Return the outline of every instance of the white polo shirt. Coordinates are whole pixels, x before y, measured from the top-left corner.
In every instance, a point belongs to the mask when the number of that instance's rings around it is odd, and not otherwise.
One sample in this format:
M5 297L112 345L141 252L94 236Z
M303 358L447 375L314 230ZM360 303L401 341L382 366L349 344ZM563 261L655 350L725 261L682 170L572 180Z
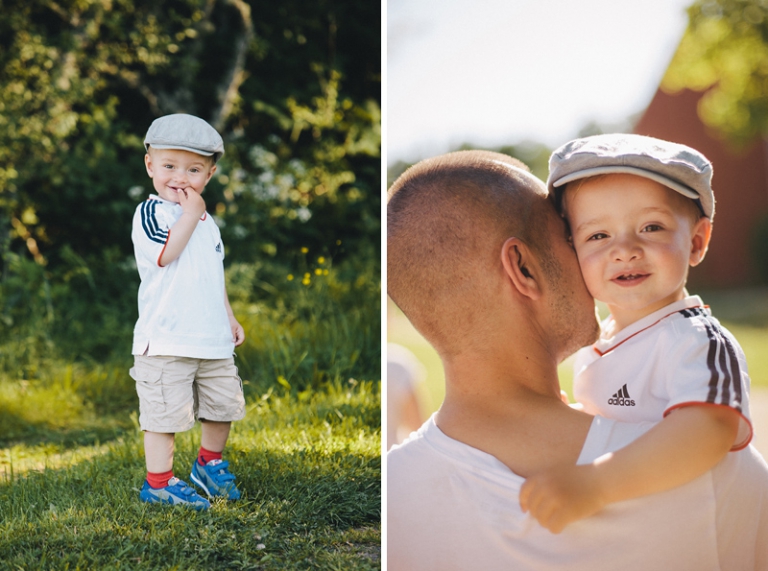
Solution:
M392 571L561 571L638 571L661 570L690 571L768 571L768 466L753 446L727 455L712 471L676 489L633 500L611 504L596 515L570 524L561 534L552 534L519 508L519 490L524 481L493 456L444 435L431 418L402 444L392 448L387 456L387 570ZM621 448L644 433L652 424L625 424L595 416L578 461L581 465L592 461L603 454Z
M139 317L135 326L132 353L136 355L157 355L217 359L232 357L234 347L225 302L225 288L223 264L224 250L219 229L210 215L204 213L180 256L165 267L158 265L173 226L183 212L180 205L152 195L137 207L133 219L132 238L137 265L141 280L138 296Z
M676 408L692 405L727 406L737 411L742 419L733 450L744 448L752 438L749 405L750 380L747 371L746 359L738 342L711 314L698 296L690 296L653 313L620 331L612 338L601 338L596 344L578 351L574 364L574 397L588 413L626 422L658 421ZM611 320L610 316L603 325L603 330L610 330Z

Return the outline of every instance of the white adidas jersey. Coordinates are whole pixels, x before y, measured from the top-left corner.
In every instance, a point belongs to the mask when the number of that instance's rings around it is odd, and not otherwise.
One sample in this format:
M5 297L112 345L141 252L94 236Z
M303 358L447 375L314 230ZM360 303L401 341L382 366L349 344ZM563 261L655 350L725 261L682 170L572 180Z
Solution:
M733 450L746 447L752 437L749 407L749 390L750 384L745 356L737 341L711 314L698 296L690 296L649 315L619 332L613 338L604 338L577 353L574 365L574 397L588 413L626 422L658 421L674 409L693 404L725 405L741 413L741 421L738 435ZM603 325L608 331L611 317Z
M134 214L132 236L137 265L141 280L138 297L139 317L134 329L133 354L163 355L207 359L220 359L232 357L234 346L225 303L225 290L223 265L224 251L219 229L209 214L204 213L183 251L176 260L164 267L158 264L173 226L183 212L180 205L153 195L138 206Z

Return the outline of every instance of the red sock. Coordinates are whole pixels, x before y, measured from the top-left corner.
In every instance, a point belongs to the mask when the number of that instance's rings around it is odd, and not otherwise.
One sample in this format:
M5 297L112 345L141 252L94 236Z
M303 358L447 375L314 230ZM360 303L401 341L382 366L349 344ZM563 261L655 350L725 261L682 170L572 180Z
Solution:
M168 481L174 476L173 470L169 470L171 471L160 473L155 473L147 472L147 480L150 486L155 489L165 487L168 485Z
M206 449L201 446L199 450L198 461L200 465L205 465L212 460L222 460L222 452L214 452Z

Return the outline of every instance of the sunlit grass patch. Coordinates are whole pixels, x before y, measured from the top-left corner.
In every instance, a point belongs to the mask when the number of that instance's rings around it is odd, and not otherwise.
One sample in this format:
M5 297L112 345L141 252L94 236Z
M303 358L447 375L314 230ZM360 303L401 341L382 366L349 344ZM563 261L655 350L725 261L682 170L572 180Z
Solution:
M243 492L243 500L231 504L217 499L208 513L141 504L137 493L144 477L141 433L134 429L119 440L83 452L38 471L18 472L0 483L0 552L9 568L150 568L371 569L380 569L380 472L379 383L360 381L292 394L281 387L249 403L246 419L235 424L226 454ZM175 469L178 476L186 477L199 444L199 428L177 437ZM36 449L42 464L50 450Z
M380 569L380 328L378 259L349 259L340 265L328 255L302 253L293 262L234 264L227 272L228 288L235 313L246 329L247 344L237 349L237 362L246 392L247 418L234 424L226 454L244 497L236 504L216 500L207 514L143 504L137 498L145 476L143 440L136 421L138 402L131 377L130 330L135 319L135 291L123 306L88 294L37 267L28 268L39 281L18 280L0 289L0 301L16 300L13 311L0 314L6 328L0 330L0 568L71 569ZM176 436L175 475L187 479L200 443L200 426ZM293 271L300 279L285 279Z
M724 324L734 335L743 349L747 359L747 364L752 386L755 388L768 388L768 325L761 327L750 325L744 325L725 322Z
M135 406L135 391L124 364L69 363L62 360L50 359L36 367L21 367L12 372L0 370L0 449L22 443L29 445L43 444L67 447L92 444L114 438L131 425L130 412ZM0 472L4 462L0 454Z

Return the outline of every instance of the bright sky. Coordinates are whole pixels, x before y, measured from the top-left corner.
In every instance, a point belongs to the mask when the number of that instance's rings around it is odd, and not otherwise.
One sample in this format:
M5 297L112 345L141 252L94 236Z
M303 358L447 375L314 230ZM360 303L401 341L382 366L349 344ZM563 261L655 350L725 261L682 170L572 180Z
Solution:
M591 119L603 123L619 123L645 108L653 96L687 25L685 9L693 0L387 0L387 101L386 134L387 162L412 161L450 150L463 143L494 146L518 143L528 138L555 147L574 137Z

